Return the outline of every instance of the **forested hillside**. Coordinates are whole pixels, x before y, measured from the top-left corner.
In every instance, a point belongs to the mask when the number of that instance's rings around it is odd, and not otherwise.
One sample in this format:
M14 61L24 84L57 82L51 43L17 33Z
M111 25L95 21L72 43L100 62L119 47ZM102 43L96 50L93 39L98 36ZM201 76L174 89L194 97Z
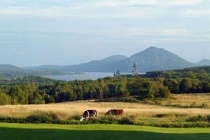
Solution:
M149 72L145 74L145 77L150 78L164 79L163 80L164 85L169 88L171 92L176 93L203 93L210 92L210 67L208 66L204 66L206 67L196 67L188 68L181 70L160 71L153 72Z
M123 77L118 77L101 79L93 81L73 81L69 82L61 81L48 81L47 79L43 80L38 78L38 81L32 80L25 78L27 80L13 81L12 83L8 82L8 84L1 85L0 94L0 104L30 104L47 103L69 101L77 100L96 99L102 99L112 97L116 97L118 98L131 96L135 96L139 99L150 98L163 97L167 97L170 95L170 91L158 80L152 80L148 78L121 76Z
M90 80L82 81L55 81L48 79L37 77L32 76L14 80L4 80L0 81L0 104L34 104L45 103L60 102L77 100L98 99L104 99L112 97L118 98L127 97L133 97L138 100L147 99L164 98L169 97L171 93L203 93L210 92L210 67L198 67L194 68L189 68L181 70L160 71L150 72L143 75L132 76L130 75L124 75L116 77L99 79L94 81Z
M0 79L15 79L19 77L23 77L27 75L28 73L22 69L18 67L12 65L6 64L0 64Z

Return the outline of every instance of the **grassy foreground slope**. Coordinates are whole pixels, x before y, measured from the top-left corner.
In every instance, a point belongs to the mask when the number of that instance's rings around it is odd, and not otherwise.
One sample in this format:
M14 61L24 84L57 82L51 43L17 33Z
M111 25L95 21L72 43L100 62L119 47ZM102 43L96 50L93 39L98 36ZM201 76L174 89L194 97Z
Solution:
M0 123L0 133L1 139L6 140L16 139L17 140L52 140L56 139L63 140L67 139L78 140L82 140L80 139L89 140L97 139L104 140L114 140L118 139L123 140L131 139L133 140L138 139L145 140L143 139L152 140L158 140L158 139L162 140L166 139L175 140L185 139L186 140L210 140L210 128L169 128L147 127L143 126L125 125L101 125L97 124L87 125L66 125L44 124L26 124Z

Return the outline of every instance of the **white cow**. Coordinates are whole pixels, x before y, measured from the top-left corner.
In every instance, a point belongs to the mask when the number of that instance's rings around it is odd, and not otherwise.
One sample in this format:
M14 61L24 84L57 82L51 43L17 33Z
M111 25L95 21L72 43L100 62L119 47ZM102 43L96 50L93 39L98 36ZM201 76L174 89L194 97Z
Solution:
M95 110L88 110L84 111L84 112L81 116L81 117L80 121L92 119L95 119L97 116L97 111Z

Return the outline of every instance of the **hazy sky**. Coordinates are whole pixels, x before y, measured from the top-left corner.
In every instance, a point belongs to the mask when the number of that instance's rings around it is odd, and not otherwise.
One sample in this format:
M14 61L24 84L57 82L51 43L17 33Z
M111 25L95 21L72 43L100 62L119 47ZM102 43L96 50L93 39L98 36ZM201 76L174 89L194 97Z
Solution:
M20 66L28 66L48 64L69 65L85 62L96 59L101 59L110 55L119 54L129 56L134 53L141 51L150 46L155 46L169 50L190 61L196 62L204 58L210 59L210 0L0 0L0 64L12 64Z

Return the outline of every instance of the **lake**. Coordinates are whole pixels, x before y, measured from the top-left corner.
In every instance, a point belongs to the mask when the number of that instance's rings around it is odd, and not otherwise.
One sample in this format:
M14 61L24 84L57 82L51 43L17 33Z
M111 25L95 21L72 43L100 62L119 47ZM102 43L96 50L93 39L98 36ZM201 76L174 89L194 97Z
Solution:
M72 81L75 80L96 80L100 78L109 77L113 77L113 73L97 72L85 72L81 73L76 73L61 75L45 75L44 77L56 80Z

